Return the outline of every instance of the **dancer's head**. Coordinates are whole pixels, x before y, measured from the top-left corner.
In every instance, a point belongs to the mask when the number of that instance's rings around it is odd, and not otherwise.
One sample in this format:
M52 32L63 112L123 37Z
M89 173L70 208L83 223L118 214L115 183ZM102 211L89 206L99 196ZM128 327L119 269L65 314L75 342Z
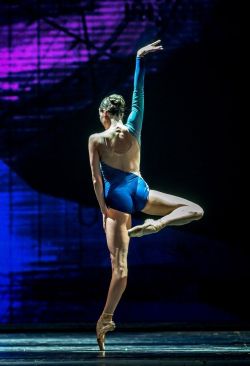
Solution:
M114 120L122 120L124 115L125 107L125 102L124 98L120 95L116 94L113 94L109 96L104 98L101 103L99 108L99 112L100 120L103 125L105 129L109 128L111 123L111 119Z

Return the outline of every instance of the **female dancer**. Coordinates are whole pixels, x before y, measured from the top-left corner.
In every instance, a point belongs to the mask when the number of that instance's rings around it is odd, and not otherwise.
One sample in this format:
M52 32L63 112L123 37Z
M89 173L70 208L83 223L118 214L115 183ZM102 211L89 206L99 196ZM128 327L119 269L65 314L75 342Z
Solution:
M127 259L130 238L155 233L167 226L174 225L182 225L201 218L203 214L202 208L198 205L185 199L150 189L140 174L140 155L141 133L144 105L144 77L145 71L144 58L148 53L163 50L159 40L140 48L137 52L134 79L134 88L132 100L132 110L125 125L123 122L125 102L121 95L113 94L103 99L99 108L99 117L105 131L91 135L89 139L89 154L92 177L95 192L103 217L103 225L106 235L107 243L110 254L112 270L112 276L105 306L96 326L97 341L101 351L105 350L105 334L115 329L115 324L112 320L113 314L126 287L128 274ZM143 224L131 228L131 214L138 211L151 215L162 216L156 220L149 219Z

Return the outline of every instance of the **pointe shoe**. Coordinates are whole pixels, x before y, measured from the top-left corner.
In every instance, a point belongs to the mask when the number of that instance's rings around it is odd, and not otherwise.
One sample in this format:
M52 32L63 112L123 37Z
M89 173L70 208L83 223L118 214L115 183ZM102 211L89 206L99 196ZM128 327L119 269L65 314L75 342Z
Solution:
M112 320L108 320L110 319L110 314L111 316L114 314L111 314L103 313L101 317L99 319L96 326L96 331L97 341L100 351L105 351L105 336L108 331L112 331L114 330L116 326L114 322Z
M140 237L142 236L151 234L156 233L162 229L163 228L162 221L161 223L160 219L156 220L151 219L147 219L142 225L139 225L132 228L128 230L128 235L131 237Z

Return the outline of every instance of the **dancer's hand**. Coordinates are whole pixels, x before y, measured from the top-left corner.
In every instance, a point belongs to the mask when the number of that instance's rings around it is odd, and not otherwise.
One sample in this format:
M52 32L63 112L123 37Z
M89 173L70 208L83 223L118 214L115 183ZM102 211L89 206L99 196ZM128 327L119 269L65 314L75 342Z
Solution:
M106 222L109 215L108 209L106 205L102 210L103 222L103 228L106 233Z
M103 228L106 233L106 223L108 215L103 213Z
M161 40L158 40L141 48L137 51L137 56L142 57L146 55L147 53L154 52L158 51L163 50L163 46L160 44Z

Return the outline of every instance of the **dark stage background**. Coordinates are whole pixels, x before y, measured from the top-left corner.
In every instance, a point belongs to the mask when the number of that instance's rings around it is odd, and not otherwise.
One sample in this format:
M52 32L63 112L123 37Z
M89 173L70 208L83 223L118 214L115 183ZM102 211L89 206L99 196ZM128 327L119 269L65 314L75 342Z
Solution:
M142 174L151 188L187 198L200 204L206 210L203 219L185 226L169 228L155 235L130 240L128 287L116 311L116 320L123 322L181 324L209 326L238 324L245 326L250 322L247 292L249 285L249 254L247 242L242 240L240 171L239 167L241 142L237 83L240 69L240 3L231 1L205 0L134 1L130 0L18 1L1 1L0 11L0 322L2 326L13 327L18 325L69 324L79 325L96 321L104 304L111 274L109 258L99 212L91 181L87 147L88 135L101 130L98 109L101 99L112 92L122 94L127 101L127 117L130 111L136 50L148 43L161 38L164 52L148 55L145 83L145 109L142 142ZM146 216L136 214L133 219L134 224L141 222Z

